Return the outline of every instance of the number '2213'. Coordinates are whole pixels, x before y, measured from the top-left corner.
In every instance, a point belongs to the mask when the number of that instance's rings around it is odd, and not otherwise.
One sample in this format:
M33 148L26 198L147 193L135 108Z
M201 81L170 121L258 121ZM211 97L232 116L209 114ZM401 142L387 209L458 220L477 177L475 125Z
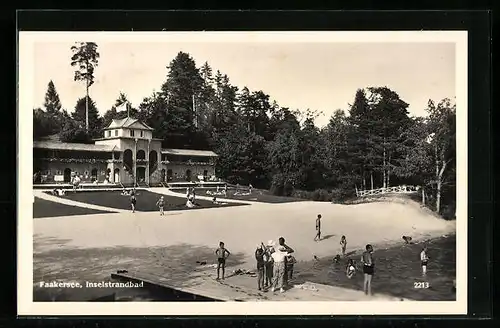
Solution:
M428 282L414 282L414 288L423 289L429 288L429 286L430 286Z

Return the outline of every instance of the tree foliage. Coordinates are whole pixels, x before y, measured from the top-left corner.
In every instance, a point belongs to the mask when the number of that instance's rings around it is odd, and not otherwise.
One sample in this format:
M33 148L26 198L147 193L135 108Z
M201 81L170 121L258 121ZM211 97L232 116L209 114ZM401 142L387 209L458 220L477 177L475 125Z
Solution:
M93 85L95 79L94 72L95 68L98 64L99 58L100 56L97 50L97 44L93 42L80 42L71 47L73 54L71 58L71 66L76 67L74 78L75 81L85 81L86 90L86 100L89 99L89 89L91 85ZM90 129L88 101L86 103L86 110L85 123L87 132L93 134L88 130Z
M240 89L232 84L228 76L205 62L198 68L194 59L187 53L179 52L167 67L165 79L158 92L154 91L135 108L121 92L115 103L101 118L91 97L79 99L71 118L67 117L60 133L61 139L72 142L85 142L102 135L102 131L112 120L130 115L143 121L153 128L155 137L163 139L164 147L177 148L212 149L219 155L216 165L217 175L228 182L246 184L269 189L276 194L284 195L311 194L315 200L340 199L354 196L356 189L378 188L401 184L413 184L423 186L429 202L438 213L454 208L455 152L455 105L446 98L437 104L429 100L426 117L410 117L407 103L393 90L385 86L359 88L354 95L353 102L348 108L336 110L325 127L316 127L315 121L322 113L314 110L282 107L262 90L253 90L244 86ZM85 58L95 58L83 51L89 47L95 51L96 47L82 44L74 49L79 55L72 60L78 64L80 74L75 72L75 79L85 79L90 86L93 81L93 66L82 66ZM55 130L44 111L38 109L34 114L37 123L35 130L38 136ZM47 108L59 108L55 88L49 84ZM89 134L84 130L86 103L89 111ZM128 103L128 110L116 111L122 103Z

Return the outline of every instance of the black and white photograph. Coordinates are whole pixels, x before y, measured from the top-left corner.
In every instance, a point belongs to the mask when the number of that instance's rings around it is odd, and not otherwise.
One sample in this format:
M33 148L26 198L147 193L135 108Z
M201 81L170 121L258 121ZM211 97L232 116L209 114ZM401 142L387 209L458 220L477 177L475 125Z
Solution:
M409 32L19 32L19 137L18 302L20 314L107 314L111 315L184 314L457 314L466 313L467 289L467 32Z

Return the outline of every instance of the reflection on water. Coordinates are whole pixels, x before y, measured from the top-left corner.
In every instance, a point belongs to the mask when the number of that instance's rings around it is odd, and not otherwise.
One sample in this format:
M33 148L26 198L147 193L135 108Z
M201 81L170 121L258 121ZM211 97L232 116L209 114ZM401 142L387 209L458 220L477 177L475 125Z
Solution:
M374 255L375 261L375 274L372 281L372 293L381 293L404 298L422 301L455 301L456 297L453 287L453 281L456 276L456 237L453 235L428 241L428 255L430 259L426 276L422 277L420 262L420 254L423 244L413 244L396 246L385 249L375 249ZM325 258L315 262L297 263L296 283L307 281L354 289L363 290L363 271L358 271L353 279L348 279L345 274L346 261L342 260L338 263L333 263L332 259ZM419 282L427 282L430 288L415 288L415 286L427 284L414 284ZM357 254L349 256L357 262L359 268L361 269L359 262L360 256Z

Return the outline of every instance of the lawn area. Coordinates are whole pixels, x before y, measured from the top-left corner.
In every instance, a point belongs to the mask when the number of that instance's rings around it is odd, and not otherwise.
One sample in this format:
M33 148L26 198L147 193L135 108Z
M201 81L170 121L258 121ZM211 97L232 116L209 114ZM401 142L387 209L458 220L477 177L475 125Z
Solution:
M128 196L121 195L121 191L91 191L87 192L77 192L75 193L69 192L63 197L70 200L117 209L130 209L130 197ZM145 212L158 211L156 203L161 195L159 194L144 190L137 190L136 198L137 198L136 210ZM164 211L181 210L185 210L189 209L185 205L186 201L184 197L178 197L163 195L165 200ZM216 205L212 204L212 202L207 200L197 199L196 202L199 206L192 209L235 206L246 204L230 203L232 204Z
M50 201L36 197L33 206L33 218L37 218L56 217L62 216L85 215L95 214L114 213L112 212L104 211L82 207L73 206Z
M303 199L290 197L280 196L276 196L269 193L269 191L263 190L258 190L254 189L250 195L243 194L248 192L244 189L239 191L244 195L235 195L236 191L232 188L229 188L226 195L213 195L207 194L207 191L215 192L216 188L207 188L205 189L197 188L196 193L200 196L213 197L215 196L219 199L229 199L247 201L276 204L281 203L301 202L306 201ZM174 192L185 195L186 192L184 188L179 190L171 190Z

